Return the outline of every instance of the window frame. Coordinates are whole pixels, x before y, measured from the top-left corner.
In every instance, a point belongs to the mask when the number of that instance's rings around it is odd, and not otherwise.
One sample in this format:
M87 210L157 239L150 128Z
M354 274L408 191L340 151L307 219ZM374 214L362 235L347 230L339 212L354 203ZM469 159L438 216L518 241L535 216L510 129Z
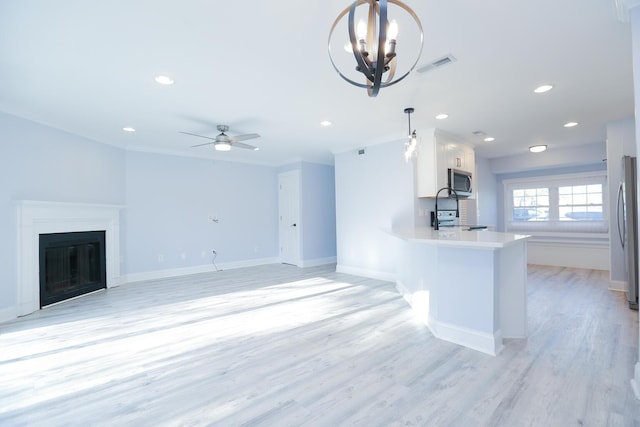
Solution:
M504 228L506 232L524 232L544 236L558 236L591 237L608 236L609 226L608 188L606 170L589 172L560 175L552 175L522 178L512 178L503 180L504 202ZM567 221L559 218L560 202L558 188L566 186L593 185L594 184L602 185L602 220L581 220ZM548 219L537 221L522 221L513 219L514 207L514 190L534 189L532 188L549 188L549 200Z

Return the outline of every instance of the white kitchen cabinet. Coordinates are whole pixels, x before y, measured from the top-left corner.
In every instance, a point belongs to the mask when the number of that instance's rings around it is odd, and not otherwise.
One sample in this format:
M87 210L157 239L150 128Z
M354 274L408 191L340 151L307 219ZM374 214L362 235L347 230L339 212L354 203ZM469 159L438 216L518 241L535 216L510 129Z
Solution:
M475 152L471 145L460 142L456 138L437 129L432 128L420 133L417 153L416 170L416 188L418 197L434 197L439 189L447 186L447 172L449 168L458 169L470 172L475 176ZM472 194L471 198L476 197Z

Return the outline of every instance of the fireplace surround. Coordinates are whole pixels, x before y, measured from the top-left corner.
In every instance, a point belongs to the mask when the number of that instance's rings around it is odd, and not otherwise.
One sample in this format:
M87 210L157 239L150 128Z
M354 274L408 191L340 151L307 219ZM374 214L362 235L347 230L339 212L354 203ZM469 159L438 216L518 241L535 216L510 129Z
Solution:
M113 205L57 202L23 200L17 202L18 240L18 250L17 305L16 309L19 316L30 314L40 309L39 250L40 234L94 231L99 230L104 232L105 237L106 273L106 287L110 288L120 284L120 235L119 214L123 206Z

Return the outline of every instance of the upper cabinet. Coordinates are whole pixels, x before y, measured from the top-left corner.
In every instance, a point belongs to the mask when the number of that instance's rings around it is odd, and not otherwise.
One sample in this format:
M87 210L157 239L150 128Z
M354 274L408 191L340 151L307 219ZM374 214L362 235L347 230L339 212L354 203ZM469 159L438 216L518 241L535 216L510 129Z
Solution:
M475 176L475 154L473 146L459 141L454 137L436 129L430 129L420 134L417 153L416 172L416 188L418 197L435 197L438 190L448 185L447 173L449 169L456 169L470 172ZM471 198L475 197L474 191Z

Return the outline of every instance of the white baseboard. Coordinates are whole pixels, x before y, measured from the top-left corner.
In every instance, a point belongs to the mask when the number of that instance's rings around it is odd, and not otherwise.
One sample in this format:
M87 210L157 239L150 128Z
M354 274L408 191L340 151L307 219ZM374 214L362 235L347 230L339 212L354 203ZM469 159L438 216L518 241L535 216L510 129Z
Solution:
M335 264L337 260L338 259L334 256L335 257L320 258L308 260L305 260L301 261L301 265L300 266L301 268L314 267L324 265Z
M627 282L623 281L616 281L610 280L608 288L609 290L616 291L626 292L627 286Z
M640 362L637 362L635 366L634 373L634 377L631 381L631 385L635 394L636 398L640 400Z
M397 290L403 298L412 308L413 306L413 301L412 295L404 285L401 281L396 281L396 288Z
M503 337L501 331L497 331L492 335L476 330L452 325L445 322L440 322L428 312L428 307L415 307L413 295L399 280L396 284L396 288L413 310L419 310L424 311L416 314L424 322L431 332L437 338L460 345L494 356L498 354L503 348Z
M430 316L428 325L433 335L440 339L482 352L489 355L496 356L503 348L501 331L497 331L493 334L489 334L476 330L461 327L438 321Z
M262 265L275 264L279 263L279 258L275 257L267 258L254 259L239 261L217 264L219 270L227 270L241 268L251 267L258 266Z
M128 274L121 276L121 283L130 283L150 280L154 280L172 277L211 272L217 271L213 264L202 265L189 267L170 269ZM278 263L278 258L263 258L259 259L255 259L217 264L218 270L226 270L270 264Z
M336 272L369 278L386 281L395 282L396 278L395 274L391 273L368 269L347 266L339 264L336 267Z
M17 318L18 317L18 313L16 307L8 307L6 308L0 309L0 323L5 323L13 320Z

